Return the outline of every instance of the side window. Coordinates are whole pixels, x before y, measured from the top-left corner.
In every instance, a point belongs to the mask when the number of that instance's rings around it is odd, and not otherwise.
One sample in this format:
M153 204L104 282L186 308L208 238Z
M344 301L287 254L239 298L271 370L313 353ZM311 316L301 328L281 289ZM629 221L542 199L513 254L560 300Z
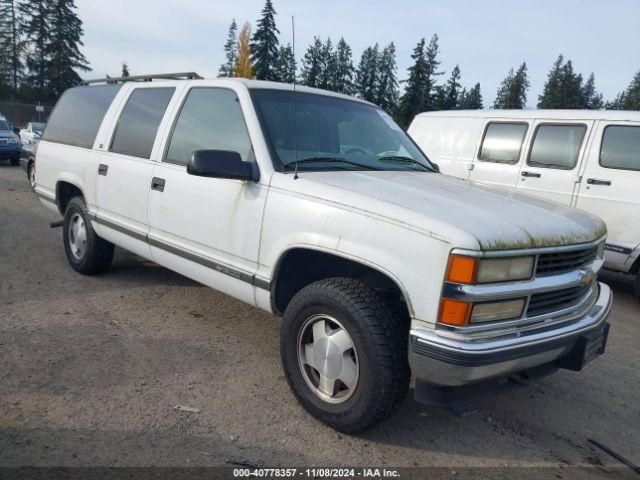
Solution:
M640 126L632 126L610 125L605 128L603 135L602 144L600 154L600 163L602 167L609 168L640 171Z
M586 130L586 125L558 125L542 124L537 127L534 137L528 160L528 165L546 168L553 168L571 170L576 166L580 149Z
M122 85L101 85L99 86L82 86L69 89L62 96L57 103L48 121L42 138L43 140L88 148L92 147L99 128L112 101Z
M145 158L149 158L157 132L160 123L170 100L174 92L175 88L140 88L132 92L119 118L109 151L113 152Z
M524 138L528 127L528 123L491 122L487 126L480 150L479 159L484 161L500 163L514 164L518 162Z
M193 152L197 150L210 149L235 151L239 153L244 161L249 160L252 151L252 147L240 105L234 91L226 89L197 87L190 90L180 112L175 124L165 158L166 162L185 165Z

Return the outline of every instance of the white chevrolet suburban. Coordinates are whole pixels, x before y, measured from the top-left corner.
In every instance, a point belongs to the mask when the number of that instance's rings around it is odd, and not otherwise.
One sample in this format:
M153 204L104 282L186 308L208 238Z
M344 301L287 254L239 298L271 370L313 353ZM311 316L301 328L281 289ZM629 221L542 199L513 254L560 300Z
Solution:
M605 350L612 296L608 287L595 280L603 261L606 228L599 219L577 210L510 192L473 185L441 174L391 118L378 107L355 98L315 89L240 79L202 80L192 73L110 80L67 90L54 109L35 154L35 192L44 204L64 216L63 242L70 265L80 273L91 274L107 271L116 245L262 309L281 316L281 354L283 369L293 394L310 413L340 431L355 432L372 426L396 409L407 392L411 375L415 376L417 400L440 406L463 404L483 394L521 385L561 368L578 370Z
M491 186L509 189L558 202L584 210L605 220L608 232L604 268L635 275L636 297L640 299L640 112L624 111L558 110L479 110L475 111L428 112L416 116L407 132L432 161L438 164L442 173Z

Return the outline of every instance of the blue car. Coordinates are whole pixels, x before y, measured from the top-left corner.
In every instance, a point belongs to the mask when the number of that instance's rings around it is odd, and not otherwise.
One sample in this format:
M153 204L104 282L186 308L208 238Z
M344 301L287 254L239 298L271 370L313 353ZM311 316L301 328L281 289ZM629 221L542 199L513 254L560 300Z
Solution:
M21 154L22 146L21 142L18 136L12 131L10 126L6 119L0 117L0 160L9 160L12 166L18 166Z

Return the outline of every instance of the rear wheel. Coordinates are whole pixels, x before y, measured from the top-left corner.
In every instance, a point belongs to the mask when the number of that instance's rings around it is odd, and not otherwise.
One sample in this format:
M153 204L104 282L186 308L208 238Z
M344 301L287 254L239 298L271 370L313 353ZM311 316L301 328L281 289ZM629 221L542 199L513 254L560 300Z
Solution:
M407 392L410 375L407 357L408 332L397 311L384 297L366 284L357 280L344 278L330 278L312 283L296 294L285 311L281 328L281 355L283 366L290 388L302 406L318 419L343 432L354 433L370 428L391 414L397 409Z
M28 180L31 188L34 189L36 185L35 180L35 169L33 163L34 162L30 162L27 170Z
M86 211L84 200L80 197L74 197L69 202L65 211L63 230L63 240L66 254L69 262L73 269L83 274L88 275L102 273L109 269L114 253L114 245L98 236L93 229Z

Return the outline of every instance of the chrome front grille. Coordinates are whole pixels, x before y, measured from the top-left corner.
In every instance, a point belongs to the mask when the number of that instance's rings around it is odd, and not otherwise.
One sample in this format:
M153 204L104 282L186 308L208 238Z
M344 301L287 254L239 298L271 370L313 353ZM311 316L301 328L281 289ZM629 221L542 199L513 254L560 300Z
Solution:
M582 249L567 251L547 253L543 253L539 255L536 270L536 275L541 276L556 274L574 270L593 260L597 254L597 246Z
M564 310L570 308L575 307L583 301L594 289L594 285L590 283L591 284L546 292L533 294L530 299L527 311L526 316L530 318Z

